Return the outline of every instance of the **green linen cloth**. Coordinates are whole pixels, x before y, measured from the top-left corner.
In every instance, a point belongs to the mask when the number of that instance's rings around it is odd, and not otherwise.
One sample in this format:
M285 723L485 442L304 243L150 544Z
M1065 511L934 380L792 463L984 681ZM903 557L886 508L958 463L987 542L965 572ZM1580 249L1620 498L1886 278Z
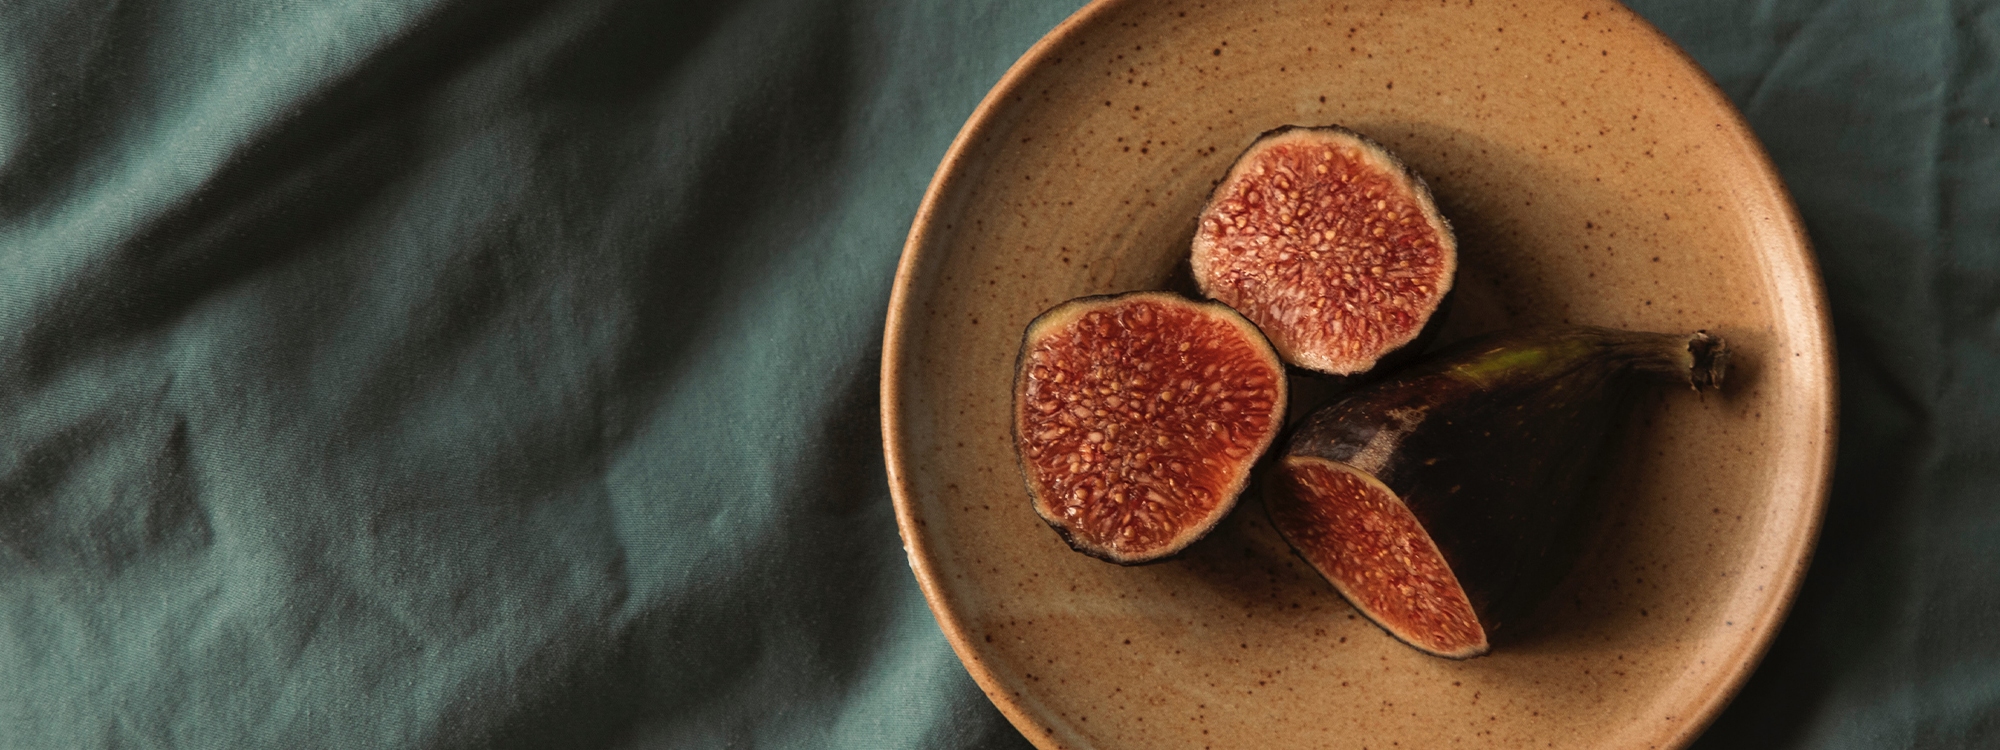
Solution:
M889 282L912 214L944 147L983 94L1020 53L1081 3L972 0L148 2L14 0L0 8L0 748L1025 748L947 648L903 561L880 461L877 368ZM1792 619L1739 699L1702 741L1702 747L1947 748L2000 745L2000 503L1993 502L2000 431L2000 130L2000 6L1992 2L1646 2L1636 7L1692 52L1746 113L1792 187L1821 254L1840 337L1844 405L1839 475L1820 551Z

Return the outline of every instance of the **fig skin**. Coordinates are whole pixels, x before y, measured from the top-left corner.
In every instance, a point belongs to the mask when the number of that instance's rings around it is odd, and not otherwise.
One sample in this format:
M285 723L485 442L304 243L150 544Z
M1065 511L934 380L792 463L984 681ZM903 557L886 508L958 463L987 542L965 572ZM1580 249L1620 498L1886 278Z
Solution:
M1167 560L1210 532L1234 507L1248 483L1251 467L1275 444L1289 395L1281 360L1258 329L1228 306L1154 290L1074 299L1046 311L1028 324L1016 362L1012 428L1017 457L1034 510L1073 550L1122 566ZM1064 335L1075 337L1093 312L1113 312L1116 323L1094 331L1101 340L1114 328L1123 337L1150 324L1150 338L1115 338L1067 354L1085 361L1061 361ZM1159 528L1123 540L1107 529L1125 529L1136 516L1146 518ZM1054 421L1076 406L1087 406L1074 425ZM1150 306L1158 319L1136 317L1141 306ZM1036 373L1063 370L1067 381ZM1153 357L1144 361L1119 359L1128 355ZM1098 368L1117 377L1100 378Z
M1457 266L1457 239L1424 180L1384 146L1338 124L1313 127L1288 125L1262 133L1234 162L1199 213L1190 254L1189 270L1201 294L1234 307L1262 328L1289 365L1330 376L1355 376L1392 367L1421 351L1444 317L1441 308L1453 288Z
M1562 325L1506 331L1461 342L1390 377L1354 391L1307 417L1290 437L1285 456L1332 461L1374 478L1404 504L1445 562L1487 636L1502 631L1532 611L1574 565L1591 490L1638 398L1650 386L1672 382L1698 390L1719 386L1727 369L1728 351L1722 340L1704 332L1678 335ZM1335 579L1298 540L1308 531L1286 526L1310 500L1280 491L1275 482L1266 495L1267 508L1282 536L1326 578ZM1484 652L1441 653L1356 602L1356 607L1398 638L1427 652L1462 658Z

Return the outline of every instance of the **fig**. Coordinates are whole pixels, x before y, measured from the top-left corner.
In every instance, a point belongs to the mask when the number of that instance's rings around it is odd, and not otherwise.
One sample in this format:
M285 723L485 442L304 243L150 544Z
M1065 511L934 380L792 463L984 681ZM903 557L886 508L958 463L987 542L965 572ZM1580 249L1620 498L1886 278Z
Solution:
M1286 362L1333 376L1371 371L1384 356L1413 347L1452 287L1457 265L1456 240L1423 181L1385 148L1346 128L1288 126L1262 134L1235 162L1200 213L1190 258L1191 271L1202 294L1231 306L1260 327Z
M1489 651L1491 635L1528 614L1576 563L1594 482L1646 387L1675 382L1698 390L1720 386L1729 354L1722 339L1703 332L1680 335L1562 326L1506 331L1459 343L1383 380L1359 388L1307 417L1292 435L1264 496L1272 523L1292 547L1362 613L1407 644L1434 655L1466 659Z
M1275 442L1288 395L1283 365L1259 330L1226 305L1191 300L1161 291L1072 299L1043 313L1028 325L1017 362L1014 395L1014 432L1023 474L1036 512L1076 551L1115 563L1131 565L1158 560L1181 551L1212 529L1234 506L1247 483L1251 466Z

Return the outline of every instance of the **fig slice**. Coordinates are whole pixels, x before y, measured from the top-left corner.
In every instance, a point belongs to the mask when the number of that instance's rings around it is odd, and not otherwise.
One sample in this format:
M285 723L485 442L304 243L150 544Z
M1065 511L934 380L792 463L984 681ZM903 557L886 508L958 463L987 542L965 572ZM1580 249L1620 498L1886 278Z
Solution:
M1486 653L1489 646L1485 632L1456 576L1421 524L1401 499L1372 475L1344 464L1310 456L1289 456L1274 477L1287 497L1298 501L1269 505L1274 524L1291 532L1286 536L1300 554L1358 609L1398 637L1425 652L1455 658L1466 658Z
M1285 127L1262 134L1236 161L1200 213L1189 262L1201 293L1235 308L1262 329L1286 362L1333 376L1369 372L1385 356L1409 346L1423 334L1451 288L1457 267L1456 240L1423 181L1386 149L1345 127Z
M1307 417L1294 432L1265 496L1267 510L1280 535L1362 613L1404 642L1435 655L1462 658L1484 654L1493 635L1525 618L1574 566L1590 515L1593 484L1615 447L1639 395L1650 386L1675 382L1698 390L1721 385L1729 354L1723 340L1703 332L1678 335L1571 326L1516 329L1466 341L1359 389Z
M1190 300L1165 292L1136 292L1068 301L1039 316L1027 327L1017 364L1014 395L1014 434L1024 477L1036 512L1076 551L1118 564L1139 564L1174 555L1207 533L1231 510L1247 482L1252 464L1271 446L1281 425L1288 392L1283 365L1261 333L1238 313L1221 304Z

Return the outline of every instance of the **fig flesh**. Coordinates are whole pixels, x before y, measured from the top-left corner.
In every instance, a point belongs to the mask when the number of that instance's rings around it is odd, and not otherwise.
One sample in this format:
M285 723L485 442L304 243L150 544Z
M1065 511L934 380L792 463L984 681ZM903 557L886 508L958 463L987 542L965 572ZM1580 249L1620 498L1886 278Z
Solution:
M1014 430L1019 458L1035 511L1077 552L1127 565L1159 560L1182 550L1212 529L1233 508L1247 481L1251 465L1274 443L1288 395L1283 365L1260 332L1244 318L1223 305L1189 300L1166 292L1137 292L1114 296L1084 298L1060 304L1029 323L1017 363L1014 396Z
M1189 263L1201 293L1235 308L1261 328L1287 363L1331 375L1351 375L1371 370L1385 356L1410 346L1426 329L1451 288L1457 264L1455 238L1423 181L1383 147L1352 131L1335 126L1309 128L1293 126L1266 132L1241 155L1215 190L1200 214Z
M1462 659L1488 652L1490 635L1529 613L1574 565L1587 497L1640 393L1653 384L1678 383L1699 390L1720 385L1729 354L1721 339L1702 332L1680 335L1566 326L1509 331L1463 342L1387 379L1363 387L1309 416L1294 433L1265 498L1274 525L1298 553L1364 614L1402 641L1433 654Z

